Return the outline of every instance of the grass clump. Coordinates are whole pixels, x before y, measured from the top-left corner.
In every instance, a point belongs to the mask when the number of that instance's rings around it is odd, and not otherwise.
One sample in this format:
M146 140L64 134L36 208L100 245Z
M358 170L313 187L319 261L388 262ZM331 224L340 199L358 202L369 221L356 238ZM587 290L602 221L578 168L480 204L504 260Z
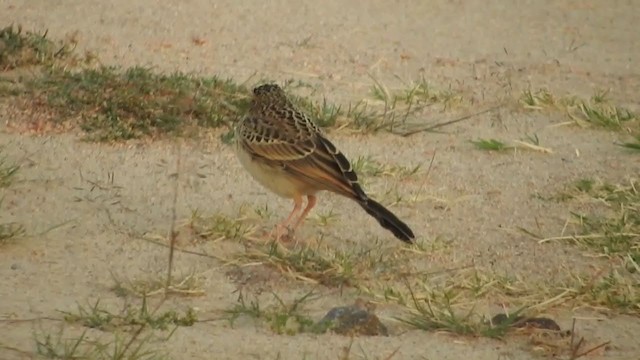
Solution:
M504 152L508 150L521 149L534 151L548 154L553 153L552 149L540 146L540 140L536 134L530 135L527 134L523 140L513 140L511 144L495 139L484 139L472 140L470 141L476 148L480 150L500 152Z
M193 234L199 239L202 240L215 242L226 239L229 240L242 240L250 237L256 232L256 227L248 222L249 216L243 206L235 217L219 213L204 217L196 210L192 213L191 218L187 224ZM266 217L270 214L268 208L258 208L254 209L258 217Z
M520 103L527 109L536 110L540 110L552 107L557 105L557 101L553 95L546 89L537 89L539 90L525 89L520 98Z
M626 125L630 125L637 120L637 116L631 111L625 108L612 104L607 97L608 92L604 91L598 91L589 99L581 99L577 97L558 97L553 95L549 90L545 89L534 90L528 89L522 93L519 101L525 109L534 110L542 110L546 109L558 111L567 114L571 121L581 126L589 126L618 131L623 130Z
M13 182L20 167L18 165L8 162L5 157L0 157L0 189L9 187ZM12 240L25 234L25 228L20 224L12 222L8 223L0 223L0 244L4 244ZM3 205L2 200L0 197L0 209Z
M72 44L61 42L55 42L47 39L47 32L40 34L28 31L23 31L21 26L10 25L4 28L0 29L0 71L12 70L20 67L36 65L51 64L58 60L66 58L70 56L73 50Z
M20 224L11 222L13 223L6 223L0 224L0 245L7 243L17 238L24 236L26 232L24 227Z
M147 298L160 295L170 294L186 296L200 296L204 295L204 291L202 287L202 278L197 274L192 272L172 279L167 287L166 279L158 274L154 274L147 278L130 280L128 279L122 279L112 274L115 280L115 284L112 289L117 296L122 297L132 296L142 298Z
M312 299L313 292L309 292L289 303L284 302L279 296L274 293L272 294L277 304L263 308L257 298L247 301L242 293L239 294L238 301L232 308L224 311L225 317L232 326L241 316L246 316L253 319L262 321L270 326L272 331L278 334L294 335L305 332L319 332L320 329L316 330L313 320L308 316L302 313L302 308L304 303Z
M572 212L574 223L577 229L574 235L553 238L567 240L593 250L602 256L617 256L630 261L633 268L637 268L640 263L640 185L637 180L631 179L625 184L613 184L592 179L581 179L568 189L568 194L571 198L599 206L589 214Z
M99 301L92 305L86 306L78 306L78 311L74 313L68 312L64 312L64 320L71 323L78 323L88 328L99 329L105 331L112 331L118 328L124 328L135 327L143 325L151 329L167 330L171 327L178 326L192 326L197 320L194 310L189 308L183 315L173 310L162 312L150 311L144 298L142 303L139 309L127 306L118 314L113 313L101 307Z
M8 187L12 184L13 180L19 169L19 165L11 163L4 157L0 157L0 188L4 188Z
M215 76L203 77L181 73L163 74L138 66L127 68L101 66L95 67L80 67L78 61L71 61L61 66L47 67L27 78L21 77L7 82L0 91L14 100L13 104L26 113L36 113L39 117L25 116L26 129L34 130L81 128L92 141L118 141L166 135L185 136L197 134L201 130L229 126L248 111L250 89L229 79L224 80ZM408 117L423 109L436 103L444 104L446 109L461 98L452 91L436 91L422 78L403 90L391 93L380 83L376 81L372 92L375 99L383 101L383 107L370 105L364 100L344 106L328 103L325 98L321 103L289 93L291 100L321 127L344 127L363 132L374 132L384 130L400 134L395 128L407 122ZM40 35L22 31L11 26L4 29L0 38L0 69L8 69L29 64L54 64L57 59L72 57L72 47L65 43L55 43L46 39L46 34ZM233 131L222 135L223 142L229 143L233 138Z
M124 69L103 66L95 69L67 70L51 70L27 82L25 97L32 98L32 102L51 115L51 120L59 123L78 121L80 128L86 132L90 139L101 141L124 140L164 134L182 135L198 128L214 128L231 123L248 105L247 89L229 80L222 80L216 77L201 78L181 73L176 73L167 75L155 73L149 68L139 67Z
M501 141L494 139L480 139L478 140L471 140L470 142L477 148L481 150L501 152L514 148Z
M588 102L582 101L577 105L575 110L569 113L572 118L579 124L589 124L587 125L613 130L619 130L623 129L624 125L637 119L634 113L627 109L612 105L605 102Z
M577 274L572 275L573 280L567 288L571 290L572 301L576 307L592 307L600 310L604 309L613 310L627 314L640 315L640 285L638 276L628 276L629 274L623 275L618 269L611 269L607 271L602 271L592 276L588 276ZM636 273L640 269L635 269Z
M159 349L157 341L166 342L172 335L177 327L184 326L192 326L197 320L195 313L190 307L184 314L172 310L166 311L149 310L144 299L140 308L134 308L128 305L120 313L113 313L100 306L99 300L92 305L84 306L79 306L76 312L63 312L65 322L79 324L86 328L79 336L70 336L65 334L65 329L61 328L58 334L42 331L35 334L36 352L41 358L56 359L138 360L167 359L167 354ZM156 331L170 331L168 336L157 336ZM89 329L100 330L98 332Z
M238 255L240 260L253 262L258 261L277 270L282 273L290 275L299 280L331 287L351 286L356 285L355 258L352 254L328 248L314 248L300 245L290 250L282 246L275 241L265 246L256 246L248 249L246 253Z
M63 328L57 334L53 334L42 331L34 335L36 346L36 353L39 357L47 359L75 359L110 360L156 360L167 359L167 354L160 350L156 344L150 344L155 340L153 333L139 338L133 338L121 333L117 333L107 340L90 336L86 330L77 337L66 335Z
M406 107L406 111L410 111L413 106L415 111L437 103L443 104L445 109L462 100L460 95L450 90L444 91L437 90L423 77L416 81L408 84L406 88L393 91L391 91L382 83L374 79L374 84L371 89L370 93L373 98L384 102L385 108L394 109L401 107Z
M636 135L632 141L621 144L621 146L626 148L632 150L640 152L640 135L637 136Z
M382 295L387 301L391 300L405 307L408 311L408 315L399 317L398 320L412 327L426 331L444 331L462 335L480 336L494 338L502 338L510 328L513 322L507 321L500 324L492 324L477 307L485 298L489 297L493 299L508 298L511 304L520 304L518 309L510 314L514 319L528 308L532 307L541 300L526 296L531 292L521 281L501 276L483 274L475 269L471 271L464 271L446 279L433 278L416 280L411 282L405 281L405 289L393 288L386 288Z

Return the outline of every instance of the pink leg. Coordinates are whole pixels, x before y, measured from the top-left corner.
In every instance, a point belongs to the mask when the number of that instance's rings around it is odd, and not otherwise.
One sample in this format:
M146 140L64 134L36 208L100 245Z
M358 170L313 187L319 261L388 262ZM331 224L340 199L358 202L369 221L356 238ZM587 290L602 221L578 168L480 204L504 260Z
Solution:
M288 227L293 218L296 213L300 211L302 204L303 200L301 196L297 196L293 199L294 201L294 207L288 217L278 224L277 224L275 228L271 235L274 235L277 240L280 240L288 229Z
M294 226L293 231L294 231L301 225L308 214L316 204L317 200L316 196L312 195L308 195L307 197L308 201L306 208L305 208L296 222Z

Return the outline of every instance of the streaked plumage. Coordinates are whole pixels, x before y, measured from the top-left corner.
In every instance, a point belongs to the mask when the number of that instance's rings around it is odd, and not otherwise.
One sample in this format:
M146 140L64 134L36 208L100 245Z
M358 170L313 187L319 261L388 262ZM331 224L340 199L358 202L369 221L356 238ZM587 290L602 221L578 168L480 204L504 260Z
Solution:
M367 197L358 182L358 178L350 163L324 135L320 129L288 100L283 90L276 84L264 84L253 89L253 98L248 115L239 122L236 128L236 143L238 156L242 164L257 181L270 190L283 197L292 198L295 205L293 211L279 226L287 228L296 213L301 209L303 196L307 196L308 203L293 227L294 232L316 203L316 193L325 190L353 199L382 225L402 241L412 242L414 235L410 228L382 205Z

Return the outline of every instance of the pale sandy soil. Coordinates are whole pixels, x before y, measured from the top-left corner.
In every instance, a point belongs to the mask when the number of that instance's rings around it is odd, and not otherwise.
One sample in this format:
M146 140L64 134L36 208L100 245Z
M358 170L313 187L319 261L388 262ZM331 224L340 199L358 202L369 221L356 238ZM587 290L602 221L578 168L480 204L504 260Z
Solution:
M450 87L475 99L480 110L528 87L547 87L556 93L589 96L597 89L611 89L610 95L618 104L638 110L640 47L638 2L631 1L349 1L149 1L0 1L0 24L16 23L35 30L47 29L52 38L73 34L79 41L79 50L95 52L104 64L150 65L162 71L188 71L256 82L262 77L279 80L296 79L316 85L316 95L341 104L365 97L372 83L369 73L392 88L422 76L442 88ZM349 157L368 155L384 163L403 165L426 163L438 152L425 186L422 177L399 187L409 195L424 191L422 201L394 206L394 211L411 224L420 242L429 243L441 235L452 240L450 252L425 257L419 269L435 272L470 264L536 281L559 279L567 268L588 271L597 260L568 245L557 243L541 244L512 229L540 227L545 234L559 234L569 211L565 204L536 200L532 195L538 192L550 193L581 177L596 177L617 181L640 173L640 159L614 145L623 135L602 131L548 126L562 121L563 114L503 111L484 115L448 128L448 134L419 134L405 139L387 134L367 136L336 132L330 136ZM23 164L16 185L3 191L1 221L20 221L32 236L0 249L0 319L60 318L60 311L75 311L76 304L99 299L104 306L121 307L123 301L114 294L112 272L129 279L165 271L166 249L139 239L150 234L166 234L171 216L177 153L173 142L163 141L142 145L101 145L83 142L75 134L33 137L1 131L0 142L7 156ZM336 335L275 335L268 329L246 321L231 327L225 321L212 321L178 329L168 342L158 345L176 359L337 359L352 339ZM183 143L177 216L185 220L195 208L206 214L236 214L241 205L268 205L277 214L285 215L291 205L256 186L236 161L232 149L213 138ZM397 349L396 359L524 359L545 357L522 339L497 341L423 332L400 327L391 320L393 306L378 306L379 315L390 324L392 337L353 339L352 358L383 359ZM638 318L564 309L552 313L562 327L570 328L572 315L591 319L577 321L577 331L592 344L610 340L609 349L592 354L591 359L640 359ZM238 285L218 260L178 252L175 259L177 273L193 270L202 275L204 296L171 298L165 307L178 309L197 308L199 319L209 319L236 304ZM309 221L301 236L314 240L320 232L336 249L362 245L377 237L391 248L402 246L354 204L331 195L322 197L317 212L344 215L326 228ZM549 155L526 151L501 155L475 150L467 140L482 138L518 139L534 131L554 153ZM42 321L0 322L0 343L27 351L34 350L34 331L58 329L60 322ZM315 290L323 297L310 303L307 310L319 318L331 306L352 303L357 294L319 287ZM263 284L288 300L313 288L306 283L286 278ZM394 186L391 178L370 179L368 189L377 195ZM450 118L454 113L434 108L424 121ZM218 251L212 244L186 245L189 249L206 252ZM0 359L29 358L26 354L6 351ZM67 325L67 330L77 335L84 330L80 325ZM0 123L4 124L9 114L0 112ZM194 45L194 36L205 41Z

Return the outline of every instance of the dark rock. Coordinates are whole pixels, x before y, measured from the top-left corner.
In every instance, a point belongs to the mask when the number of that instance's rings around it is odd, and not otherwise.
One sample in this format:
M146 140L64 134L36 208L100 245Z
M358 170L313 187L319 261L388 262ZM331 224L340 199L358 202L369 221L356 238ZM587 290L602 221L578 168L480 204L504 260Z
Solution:
M561 331L560 326L553 320L548 318L542 317L509 316L505 314L501 313L496 315L491 319L491 323L495 326L500 326L505 325L510 327L519 328L532 328L548 330L555 331Z
M314 326L317 332L325 332L329 330L342 335L388 336L388 331L386 327L373 312L376 307L372 304L359 299L353 305L333 308Z

